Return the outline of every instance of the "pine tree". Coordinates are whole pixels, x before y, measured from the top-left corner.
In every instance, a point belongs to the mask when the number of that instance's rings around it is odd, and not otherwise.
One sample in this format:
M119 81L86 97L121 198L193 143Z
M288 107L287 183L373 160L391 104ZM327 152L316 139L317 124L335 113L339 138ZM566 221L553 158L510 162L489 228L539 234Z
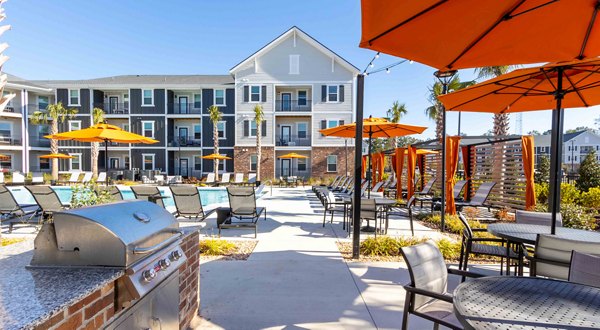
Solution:
M544 183L549 183L550 171L550 162L549 157L545 156L541 156L538 162L536 170L534 174L534 182L539 184Z
M600 187L600 165L597 160L595 150L592 149L588 154L585 159L581 164L579 170L579 177L577 180L576 185L579 190L587 192L589 188L596 187Z

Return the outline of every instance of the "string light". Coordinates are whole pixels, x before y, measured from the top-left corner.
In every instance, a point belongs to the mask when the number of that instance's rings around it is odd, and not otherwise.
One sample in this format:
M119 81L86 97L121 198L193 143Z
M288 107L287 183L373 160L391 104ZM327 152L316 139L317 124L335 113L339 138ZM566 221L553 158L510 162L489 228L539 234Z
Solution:
M363 71L362 75L367 76L371 74L376 73L383 71L386 71L387 75L391 72L391 68L395 66L399 65L408 61L411 65L414 62L411 60L402 60L383 67L379 69L367 72L368 69L374 67L374 61L380 57L380 52L377 52L373 58L371 60Z
M390 73L390 69L388 68L386 68L386 73L389 74Z

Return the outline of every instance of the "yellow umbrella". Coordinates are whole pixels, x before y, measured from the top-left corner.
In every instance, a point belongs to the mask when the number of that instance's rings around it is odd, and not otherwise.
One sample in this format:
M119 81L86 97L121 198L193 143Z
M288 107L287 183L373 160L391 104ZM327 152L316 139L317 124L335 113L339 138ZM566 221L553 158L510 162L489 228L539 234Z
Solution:
M10 158L10 156L2 154L0 154L0 159L2 160Z
M440 152L432 150L426 149L417 149L416 152L417 155L437 154ZM408 155L408 150L407 148L404 152L405 155Z
M290 152L292 153L289 153L279 157L279 158L286 159L305 159L309 157L307 156L301 155L294 152ZM294 168L290 169L290 176L294 175L293 174L293 169Z
M200 158L206 159L210 159L214 160L215 159L222 160L226 160L231 159L230 157L214 153L209 155L203 156Z
M53 154L55 153L50 153L52 154L48 154L39 156L39 158L44 159L69 159L74 158L73 156L59 153Z

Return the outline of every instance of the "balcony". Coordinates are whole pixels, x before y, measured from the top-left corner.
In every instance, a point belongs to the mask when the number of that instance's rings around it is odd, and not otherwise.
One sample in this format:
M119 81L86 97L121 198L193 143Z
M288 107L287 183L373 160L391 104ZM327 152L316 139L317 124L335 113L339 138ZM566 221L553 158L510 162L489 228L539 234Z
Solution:
M168 145L170 147L200 147L201 145L201 138L200 134L195 136L183 136L173 137L169 138Z
M177 167L177 166L172 169L172 173L174 173L170 175L180 175L184 177L190 177L201 178L202 176L202 171L199 170L199 168L191 167Z
M44 138L43 135L30 135L29 138L29 145L32 147L36 147L49 148L51 140L49 139Z
M275 110L277 112L311 112L311 99L290 100L286 100L276 99Z
M311 176L311 167L307 165L303 166L300 166L300 170L294 162L293 168L291 172L289 168L282 169L280 160L277 162L276 171L276 176L277 178L282 177L287 177L292 175L294 176L308 178Z
M29 115L31 115L38 111L45 111L48 105L46 104L28 104L27 107L27 111ZM14 111L19 112L15 107Z
M122 115L129 114L129 103L116 103L112 102L114 103L95 103L94 106L95 108L99 108L103 110L107 115Z
M13 137L5 135L0 135L0 145L2 145L7 146L5 145L17 146L21 145L21 138L19 137Z
M199 104L191 103L171 103L169 104L168 105L168 114L202 114L202 109Z
M283 137L277 134L276 139L276 146L287 146L291 147L298 146L311 146L310 136L306 135L307 136L300 137L296 135L294 135Z

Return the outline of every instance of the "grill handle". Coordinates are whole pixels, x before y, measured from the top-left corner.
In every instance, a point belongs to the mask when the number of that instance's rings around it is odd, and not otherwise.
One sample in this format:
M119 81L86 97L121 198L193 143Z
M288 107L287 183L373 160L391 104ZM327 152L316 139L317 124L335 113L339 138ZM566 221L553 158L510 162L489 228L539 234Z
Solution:
M173 229L171 230L167 230L174 233L177 234L155 245L148 247L137 247L137 246L133 248L133 253L136 254L146 254L151 253L157 250L158 250L164 246L166 246L179 239L184 234L183 232L178 230Z

